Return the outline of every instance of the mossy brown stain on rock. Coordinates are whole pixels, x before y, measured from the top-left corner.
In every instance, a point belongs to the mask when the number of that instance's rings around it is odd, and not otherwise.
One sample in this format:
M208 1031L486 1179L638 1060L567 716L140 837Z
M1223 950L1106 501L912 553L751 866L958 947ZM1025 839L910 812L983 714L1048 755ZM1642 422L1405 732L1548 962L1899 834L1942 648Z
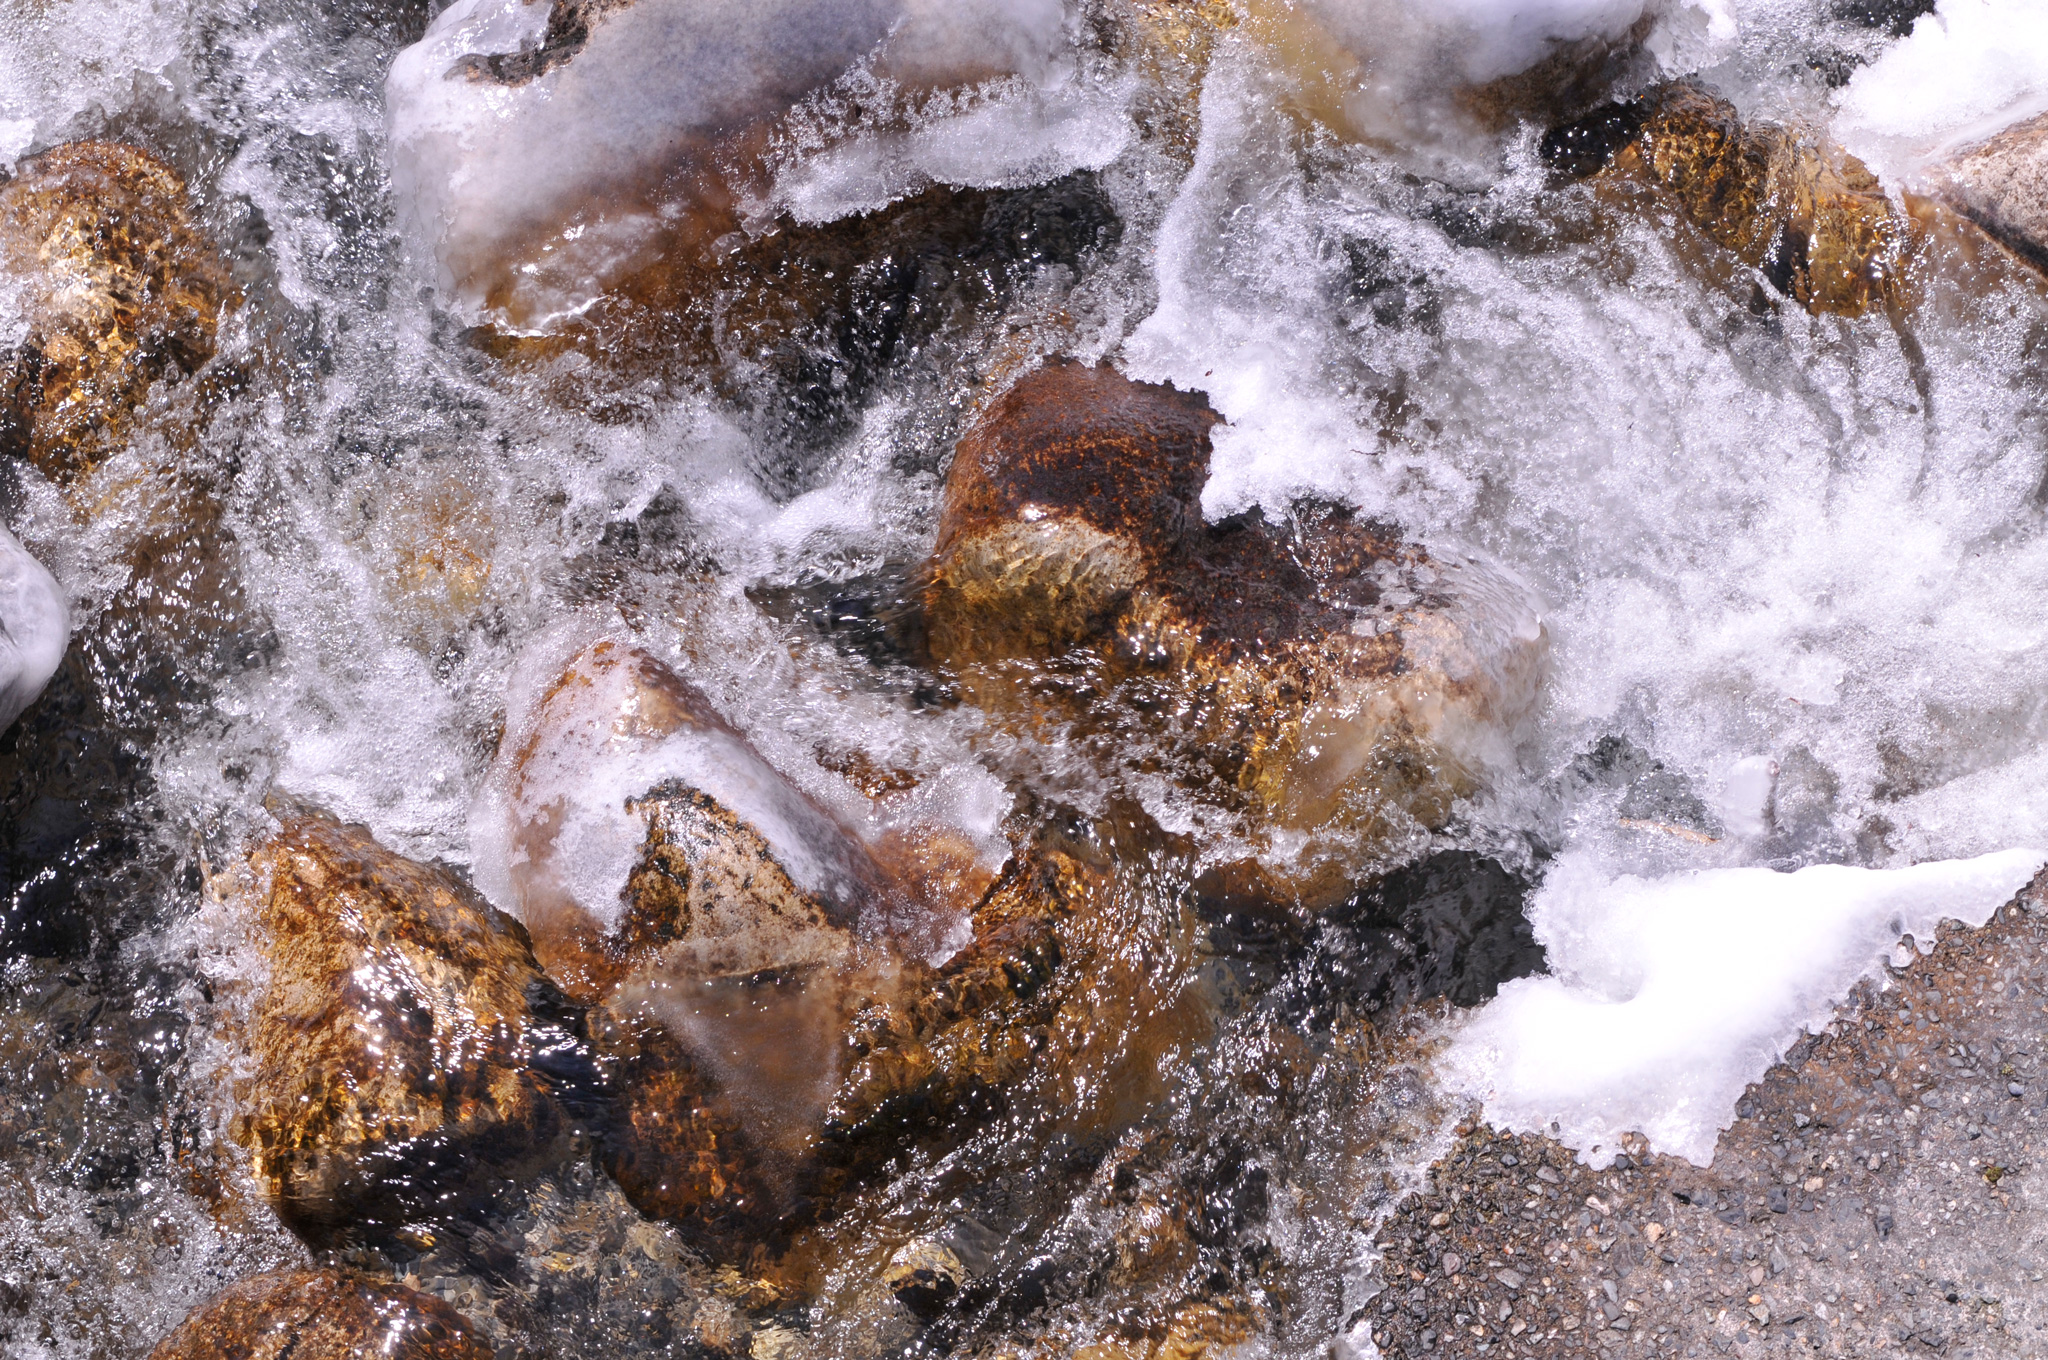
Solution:
M1186 780L1231 789L1265 834L1316 835L1337 824L1350 850L1248 874L1250 892L1315 903L1334 898L1401 825L1441 823L1454 798L1475 786L1475 753L1529 702L1544 645L1540 625L1520 603L1492 598L1393 530L1326 507L1304 507L1283 527L1253 515L1208 525L1198 504L1217 416L1200 395L1128 380L1108 368L1056 362L1016 383L961 440L949 477L924 598L928 648L975 702L1010 718L1111 723L1149 730L1197 761Z
M192 223L184 185L170 169L143 151L116 143L87 141L62 146L24 162L16 177L0 187L0 259L19 282L29 334L16 348L0 355L0 451L29 460L51 478L66 482L89 471L125 441L153 382L173 375L194 373L214 355L220 314L238 296L220 254Z
M253 1151L259 1178L287 1221L314 1240L383 1229L456 1206L465 1192L546 1164L568 1151L576 1132L560 1079L576 1077L572 1015L539 970L524 929L443 870L411 862L379 846L366 831L309 812L287 811L279 834L254 855L254 907L272 972L248 1035L255 1064L232 1133Z
M353 1360L372 1355L391 1360L491 1360L493 1349L462 1315L439 1298L351 1271L321 1270L261 1274L228 1287L190 1316L152 1350L150 1360Z

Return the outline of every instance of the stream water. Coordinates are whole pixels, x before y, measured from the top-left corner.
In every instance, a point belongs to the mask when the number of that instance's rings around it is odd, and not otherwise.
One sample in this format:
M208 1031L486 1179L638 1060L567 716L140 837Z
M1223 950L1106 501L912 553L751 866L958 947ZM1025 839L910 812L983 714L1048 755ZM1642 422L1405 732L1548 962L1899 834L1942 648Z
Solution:
M495 95L436 74L461 51L514 51L545 7L462 5L468 29L414 0L0 0L0 160L89 136L140 144L179 170L242 288L214 365L241 375L200 409L173 391L82 497L16 468L6 521L71 600L73 642L50 688L0 743L0 1351L28 1357L138 1355L221 1284L308 1252L260 1206L224 1214L189 1170L230 1119L240 1058L231 1031L257 963L246 923L206 888L284 793L367 825L391 849L457 866L504 904L497 743L551 663L596 636L634 640L686 673L783 776L856 831L932 815L988 840L1029 807L1092 825L1129 902L1099 1007L1117 1032L1084 1087L1022 1102L953 1157L906 1168L840 1230L896 1240L947 1214L997 1235L987 1305L937 1341L873 1305L874 1253L845 1249L814 1301L779 1316L786 1354L990 1353L1012 1335L1068 1347L1162 1308L1095 1173L1108 1156L1209 1200L1201 1266L1257 1308L1256 1353L1312 1355L1348 1332L1374 1216L1474 1102L1601 1156L1625 1127L1704 1157L1743 1083L1919 918L1889 881L1786 875L2007 857L1917 872L1913 892L1979 916L2024 880L2048 837L2048 290L1910 317L1808 315L1739 266L1708 263L1680 221L1556 181L1539 157L1540 121L1460 121L1455 91L1523 68L1551 37L1637 35L1637 81L1695 70L1749 117L1841 132L1902 181L1945 130L1989 115L1911 105L1913 5L1803 0L1304 5L1378 64L1343 118L1301 116L1299 57L1241 34L1220 38L1196 76L1118 54L1115 5L636 2L633 41L579 54L547 115L455 153L443 135ZM1540 696L1486 787L1387 848L1382 898L1279 941L1201 918L1192 884L1245 830L1117 745L1015 733L947 695L891 629L926 554L952 443L988 393L1044 355L1071 355L1205 394L1221 416L1203 510L1283 518L1304 498L1344 501L1512 581L1550 644ZM629 211L595 215L554 264L494 280L479 260L611 193L691 129L789 105L737 218L733 269L676 328L548 351L546 335L591 312L608 268L660 237ZM1426 990L1472 1006L1533 965L1524 916L1553 967L1465 1041L1456 1015L1368 1062L1344 1029L1447 902L1501 926ZM530 1354L656 1354L597 1284L534 1304L537 1264L492 1272L470 1261L443 1272L459 1299L519 1294L544 1322ZM218 525L167 532L149 470L172 460L220 506ZM777 330L772 299L843 271L843 301ZM2002 110L2048 105L2048 63L1995 69ZM1999 50L1973 8L1939 68L1975 72ZM1621 1009L1677 953L1698 999ZM890 33L897 65L813 92ZM895 770L914 792L870 800L847 769ZM864 212L885 224L867 246L830 233ZM614 893L625 864L595 857L589 893ZM1538 986L1582 1003L1561 1019Z

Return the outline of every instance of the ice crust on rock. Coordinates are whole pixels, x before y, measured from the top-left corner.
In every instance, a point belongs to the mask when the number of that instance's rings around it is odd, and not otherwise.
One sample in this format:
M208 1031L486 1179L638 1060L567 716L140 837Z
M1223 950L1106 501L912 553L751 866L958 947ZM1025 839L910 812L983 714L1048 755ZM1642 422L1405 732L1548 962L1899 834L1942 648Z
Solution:
M1940 861L1889 870L1818 864L1789 874L1761 867L1728 868L1650 878L1615 872L1590 852L1569 853L1557 860L1529 908L1536 935L1549 952L1550 974L1508 982L1459 1034L1444 1064L1451 1081L1483 1099L1488 1119L1504 1127L1553 1133L1597 1167L1611 1163L1623 1132L1640 1131L1655 1149L1707 1165L1746 1085L1760 1077L1803 1027L1817 1028L1858 980L1876 970L1904 934L1926 941L1944 918L1979 926L2039 871L2048 852L2016 849L1966 860Z
M70 633L69 611L62 591L52 574L8 531L0 527L0 731L4 731L40 695L62 661Z
M1842 94L1835 130L1846 146L1888 182L1915 183L1942 154L1984 139L2021 120L2048 111L2048 7L2035 0L1941 0L1933 12L1920 18L1910 33L1856 73Z
M439 287L473 320L486 316L485 271L506 256L538 255L544 244L577 250L596 270L631 255L667 221L691 210L688 194L660 182L692 164L715 138L771 117L866 59L876 77L917 89L1007 76L1042 77L1061 44L1066 16L1062 0L645 0L595 18L582 48L529 79L508 84L464 67L467 59L534 52L545 36L549 6L523 0L458 0L394 61L386 86L394 188L402 225L437 266ZM544 324L589 303L593 297L563 297Z

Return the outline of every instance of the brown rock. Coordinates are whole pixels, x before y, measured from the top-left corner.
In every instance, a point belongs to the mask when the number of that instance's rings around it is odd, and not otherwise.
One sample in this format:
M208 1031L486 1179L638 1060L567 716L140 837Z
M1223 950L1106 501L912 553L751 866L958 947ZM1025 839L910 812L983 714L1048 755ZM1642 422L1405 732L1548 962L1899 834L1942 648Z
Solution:
M1668 197L1706 238L1814 314L1859 315L1872 310L1898 312L1923 305L1935 280L1947 277L1969 293L1983 294L2015 276L2003 252L1976 224L1940 202L1909 194L1896 205L1864 164L1840 148L1774 123L1743 123L1733 106L1693 80L1661 85L1637 103L1607 106L1549 133L1542 150L1553 167L1573 175L1597 174L1603 186L1650 185ZM1986 211L1993 195L1990 174L1975 163L1958 173L1983 176Z
M255 1066L232 1131L254 1153L258 1175L286 1221L316 1240L361 1229L383 1230L454 1206L462 1194L545 1165L571 1147L590 1072L574 1031L575 1015L541 974L523 929L443 870L414 863L378 846L366 830L295 809L283 813L280 833L252 857L253 903L272 971L248 1035Z
M853 1014L894 986L896 965L886 948L860 939L855 924L876 902L878 876L860 844L764 761L695 689L651 655L602 641L574 657L507 746L513 890L543 961L573 997L592 1005L590 1032L619 1095L602 1153L607 1167L640 1210L672 1221L722 1255L742 1252L810 1212L805 1178L824 1130L825 1108L852 1058L843 1038ZM587 817L614 818L641 844L612 920L599 919L571 889L580 842L564 845L564 827ZM618 810L582 804L583 790L663 767L652 753L689 744L681 763L776 830L777 842L708 789L674 778L629 797ZM799 884L786 865L807 865L807 882Z
M490 1360L494 1351L463 1316L439 1298L344 1270L273 1272L230 1285L182 1323L151 1352L152 1360L353 1360L373 1355L391 1360Z
M1942 187L1941 198L2038 269L2048 270L2048 113L2019 123L1949 158L1939 171Z
M1911 302L1907 267L1914 245L1912 224L1891 202L1876 179L1857 158L1772 124L1741 124L1733 107L1695 83L1682 81L1662 87L1649 97L1640 136L1614 158L1609 174L1642 177L1670 192L1692 223L1747 264L1762 269L1774 285L1812 312L1851 315Z
M0 260L21 289L29 333L22 345L0 356L0 451L26 458L52 478L68 481L89 471L124 442L151 385L160 379L194 373L213 356L220 311L237 297L222 258L191 222L184 186L171 170L141 150L110 142L80 142L56 148L24 163L17 177L0 187Z
M1475 787L1490 744L1530 701L1545 644L1540 625L1506 585L1467 565L1442 562L1390 529L1313 506L1282 528L1252 516L1208 526L1198 505L1216 416L1199 395L1127 380L1111 369L1057 362L1021 380L961 439L948 480L925 596L928 648L975 702L1014 719L1079 721L1084 731L1161 728L1190 788L1226 788L1268 853L1239 876L1250 894L1314 904L1334 899L1407 827L1440 824L1455 798ZM1308 847L1282 857L1272 847L1291 838Z

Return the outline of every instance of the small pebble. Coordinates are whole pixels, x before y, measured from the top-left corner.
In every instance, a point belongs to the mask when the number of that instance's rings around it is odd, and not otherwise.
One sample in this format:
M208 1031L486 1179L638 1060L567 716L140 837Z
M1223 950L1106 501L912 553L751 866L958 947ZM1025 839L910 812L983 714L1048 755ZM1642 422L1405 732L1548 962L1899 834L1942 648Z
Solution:
M1456 1274L1461 1268L1463 1264L1463 1259L1458 1253L1450 1252L1444 1254L1441 1261L1443 1272L1447 1274Z

